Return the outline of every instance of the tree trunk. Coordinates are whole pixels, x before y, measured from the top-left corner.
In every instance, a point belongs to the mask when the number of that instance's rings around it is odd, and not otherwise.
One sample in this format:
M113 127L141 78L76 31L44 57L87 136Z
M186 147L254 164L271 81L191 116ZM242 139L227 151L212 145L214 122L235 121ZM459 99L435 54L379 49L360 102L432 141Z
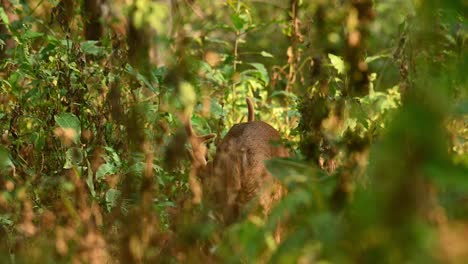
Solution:
M102 9L102 5L105 4L105 0L83 0L82 14L84 25L84 32L86 40L98 40L102 37L103 33L103 26L100 20L103 15Z

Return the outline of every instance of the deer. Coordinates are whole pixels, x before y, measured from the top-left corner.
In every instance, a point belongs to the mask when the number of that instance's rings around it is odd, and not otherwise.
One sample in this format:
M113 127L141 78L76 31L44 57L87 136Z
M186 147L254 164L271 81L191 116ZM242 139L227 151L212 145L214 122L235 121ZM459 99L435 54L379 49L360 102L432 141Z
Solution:
M206 160L207 149L204 143L215 136L213 134L199 136L194 132L189 120L185 126L192 149L192 171L197 171L202 182L201 187L204 191L205 196L215 204L215 211L219 212L220 218L225 225L229 225L237 221L243 214L248 213L248 209L259 208L265 217L269 214L274 205L285 195L286 189L271 174L263 163L267 160L278 157L289 157L289 152L285 147L278 143L281 139L280 133L270 125L262 121L255 121L254 108L252 100L247 98L248 117L246 122L235 124L219 142L216 147L216 153L212 162ZM280 228L278 224L275 234L276 243L280 243Z

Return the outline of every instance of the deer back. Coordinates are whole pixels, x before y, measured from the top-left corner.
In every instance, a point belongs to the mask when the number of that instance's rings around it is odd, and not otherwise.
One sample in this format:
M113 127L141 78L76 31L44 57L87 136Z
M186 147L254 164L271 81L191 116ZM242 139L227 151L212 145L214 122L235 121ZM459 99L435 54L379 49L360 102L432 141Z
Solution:
M288 156L288 152L283 146L279 145L280 135L277 130L265 122L259 121L254 121L250 122L242 123L233 126L217 146L217 150L213 165L214 179L217 181L214 187L217 195L216 199L221 207L223 212L224 223L228 224L236 220L245 206L253 200L258 198L258 204L265 215L268 214L271 208L276 201L280 199L284 191L280 184L273 178L264 165L264 161L277 157L284 157Z
M215 135L196 136L188 119L186 123L186 128L192 148L192 154L191 187L196 201L200 202L200 195L196 195L198 187L195 183L195 175L201 180L205 201L212 205L221 216L226 225L236 220L240 215L250 205L263 211L266 216L272 207L284 194L285 190L282 186L266 169L264 162L275 157L285 157L289 156L287 149L279 144L280 136L279 132L267 123L260 121L254 121L253 102L248 97L247 101L248 111L248 122L237 124L232 127L217 146L216 154L212 163L205 160L206 150L205 141L213 137ZM276 236L279 242L279 231Z

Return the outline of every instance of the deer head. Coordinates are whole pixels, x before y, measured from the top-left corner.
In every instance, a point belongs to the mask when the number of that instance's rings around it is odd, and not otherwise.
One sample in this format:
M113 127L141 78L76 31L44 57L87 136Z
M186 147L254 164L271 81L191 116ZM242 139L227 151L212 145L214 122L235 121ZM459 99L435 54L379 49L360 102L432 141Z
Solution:
M185 122L185 129L188 136L188 140L192 148L192 152L190 153L192 164L189 176L189 183L193 196L192 202L195 204L199 204L202 199L202 187L197 177L200 177L200 175L205 175L210 173L207 164L207 148L205 142L215 137L215 134L210 134L199 136L194 132L189 118L187 118Z
M215 137L216 135L211 133L206 135L200 136L196 135L196 134L193 130L190 120L185 121L185 128L188 136L188 140L192 148L191 157L192 163L196 168L203 167L207 165L207 161L206 157L207 153L207 148L205 142Z

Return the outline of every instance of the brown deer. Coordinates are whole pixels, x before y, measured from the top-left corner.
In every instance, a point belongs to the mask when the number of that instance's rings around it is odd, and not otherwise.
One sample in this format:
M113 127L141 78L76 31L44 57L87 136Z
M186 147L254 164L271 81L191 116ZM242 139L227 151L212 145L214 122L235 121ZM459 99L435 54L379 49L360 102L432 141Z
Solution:
M203 144L205 140L214 137L210 135L200 137L195 135L189 121L186 127L193 152L192 159L197 170L202 179L205 196L210 196L206 199L213 200L212 204L217 203L215 207L221 216L223 222L227 225L236 221L247 208L260 208L265 216L269 213L273 206L285 194L285 189L268 171L263 162L276 157L285 157L289 156L287 149L276 142L280 140L280 133L267 123L260 121L254 121L254 109L252 100L247 97L248 115L248 121L233 126L217 146L216 154L212 164L206 161L206 148ZM280 237L278 228L274 238L279 242Z
M203 189L198 180L197 176L204 182L206 182L208 177L209 179L212 169L211 161L209 164L206 159L207 155L207 148L205 142L215 137L215 134L210 134L199 136L194 132L189 118L185 122L185 129L187 133L189 142L192 147L192 151L190 154L192 164L191 169L189 176L189 183L193 196L192 203L198 204L201 202Z

